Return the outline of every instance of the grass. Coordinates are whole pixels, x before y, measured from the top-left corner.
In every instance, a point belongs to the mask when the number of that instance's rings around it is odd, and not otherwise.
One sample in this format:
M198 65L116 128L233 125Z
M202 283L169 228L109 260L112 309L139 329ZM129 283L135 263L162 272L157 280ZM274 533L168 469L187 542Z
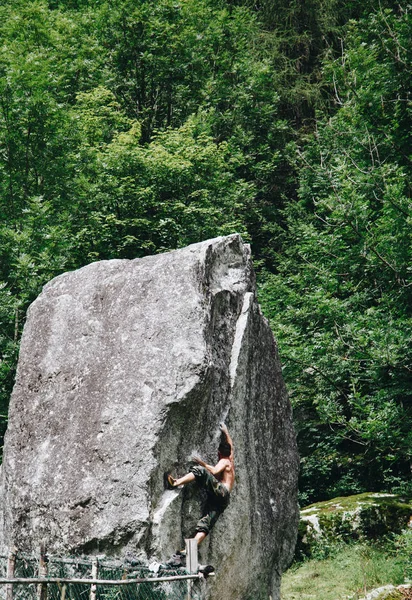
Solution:
M386 546L362 544L344 545L336 548L328 558L322 560L318 559L311 559L291 567L282 577L281 600L357 600L363 597L370 590L388 584L398 585L405 582L406 568L405 560L398 554L390 551Z

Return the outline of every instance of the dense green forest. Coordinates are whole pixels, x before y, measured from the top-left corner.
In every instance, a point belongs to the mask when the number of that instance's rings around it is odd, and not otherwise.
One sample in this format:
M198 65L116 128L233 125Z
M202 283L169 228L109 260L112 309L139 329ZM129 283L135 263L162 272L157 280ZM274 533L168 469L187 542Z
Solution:
M6 427L8 402L13 384L19 341L28 305L51 277L99 259L140 257L237 231L251 244L258 276L259 299L277 337L294 411L302 462L301 503L369 490L409 491L412 462L412 369L411 153L412 97L411 5L388 1L279 0L1 0L0 17L0 400L3 435Z

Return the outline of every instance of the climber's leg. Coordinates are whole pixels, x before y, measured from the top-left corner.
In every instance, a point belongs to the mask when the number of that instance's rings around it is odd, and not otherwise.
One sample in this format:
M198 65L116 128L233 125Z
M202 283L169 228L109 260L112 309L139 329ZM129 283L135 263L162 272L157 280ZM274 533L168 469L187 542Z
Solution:
M169 475L168 476L168 482L171 487L178 487L194 481L195 480L195 476L193 473L189 473L177 479L175 479Z

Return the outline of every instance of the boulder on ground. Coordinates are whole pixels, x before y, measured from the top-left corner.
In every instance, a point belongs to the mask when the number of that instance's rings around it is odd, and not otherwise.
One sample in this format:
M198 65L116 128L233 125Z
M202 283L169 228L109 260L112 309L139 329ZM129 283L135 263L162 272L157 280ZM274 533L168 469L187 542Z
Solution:
M412 499L394 494L374 492L345 497L340 497L327 501L315 503L301 510L299 530L296 552L297 557L310 556L321 547L326 547L340 539L343 541L369 539L376 539L386 534L393 533L399 533L410 524L412 517Z
M411 596L411 587L409 584L396 586L390 584L370 591L365 597L358 599L361 600L408 600Z
M50 553L104 553L119 557L131 551L144 560L163 560L182 546L183 538L191 536L200 511L193 485L179 491L164 491L163 473L184 474L194 453L215 462L220 422L226 422L234 441L237 476L230 504L201 548L201 557L217 567L217 575L204 594L212 599L236 600L278 598L280 574L292 559L298 522L297 491L298 460L292 418L273 334L257 303L249 248L237 234L196 244L180 250L141 259L96 262L74 272L63 274L50 282L30 308L22 340L16 382L11 401L2 477L3 495L3 546L31 552L44 542Z

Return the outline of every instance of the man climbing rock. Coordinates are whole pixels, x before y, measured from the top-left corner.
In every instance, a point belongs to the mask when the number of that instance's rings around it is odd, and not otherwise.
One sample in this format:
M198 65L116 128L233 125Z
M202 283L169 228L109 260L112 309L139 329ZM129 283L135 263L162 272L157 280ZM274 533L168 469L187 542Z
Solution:
M207 498L202 517L197 523L195 539L199 545L210 532L219 517L229 504L230 494L233 488L235 479L233 442L225 425L221 424L222 437L218 449L218 461L215 466L209 465L199 458L192 459L196 464L192 467L188 473L180 478L176 479L169 474L167 476L167 486L171 489L177 488L192 482L196 481L200 487L206 491ZM183 553L179 553L170 559L179 562L179 557Z

